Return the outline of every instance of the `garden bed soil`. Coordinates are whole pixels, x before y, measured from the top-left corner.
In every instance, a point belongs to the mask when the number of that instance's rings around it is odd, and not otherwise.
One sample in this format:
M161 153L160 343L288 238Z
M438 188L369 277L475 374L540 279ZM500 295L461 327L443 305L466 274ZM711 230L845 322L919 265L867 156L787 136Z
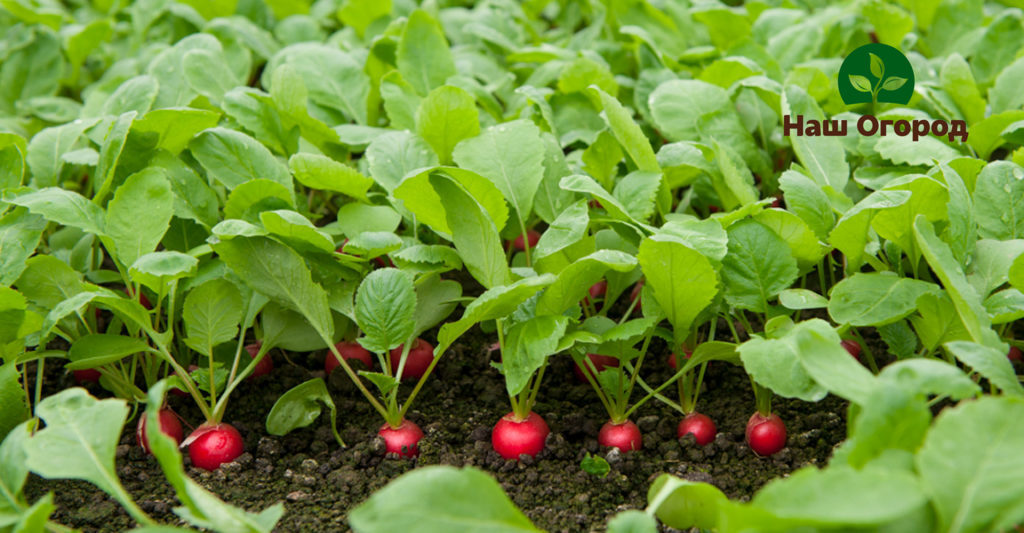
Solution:
M589 385L576 382L568 356L553 357L536 410L552 428L546 448L534 461L505 461L490 448L491 426L509 410L503 379L487 362L498 354L488 353L489 337L480 334L456 345L437 368L408 417L424 429L420 458L411 461L386 458L376 431L383 422L338 369L329 379L329 388L338 407L341 433L349 447L341 449L331 435L325 414L311 426L281 437L266 434L264 419L278 396L297 384L323 374L322 368L323 352L288 355L273 351L276 368L272 376L243 384L233 396L225 421L235 426L244 437L247 451L236 461L209 473L187 465L188 475L224 499L254 512L282 500L286 511L276 530L294 532L346 531L346 513L391 480L414 467L435 464L472 465L490 473L536 526L549 531L601 530L615 512L644 508L649 485L662 473L714 484L732 498L746 499L767 482L806 465L825 465L835 445L845 437L846 402L830 396L818 404L776 398L772 406L788 426L788 447L770 458L756 457L744 443L745 424L755 408L750 383L742 369L718 361L709 366L698 408L713 419L720 430L714 442L702 448L689 436L677 440L676 427L682 415L653 400L644 405L634 418L643 432L643 450L624 454L599 448L595 436L607 418ZM41 479L33 475L25 491L32 500L52 490L55 495L55 521L87 531L123 531L133 526L132 519L115 503L87 482ZM146 512L161 522L181 523L171 511L178 503L154 459L145 455L135 442L134 419L127 424L117 451L117 471L124 485ZM669 376L666 346L654 342L643 371L652 385ZM588 451L607 458L612 471L604 478L583 472L579 463ZM202 421L190 398L170 397L170 404L192 426ZM73 385L69 376L54 368L46 392ZM99 397L107 395L95 385L90 390ZM672 385L665 393L672 398L675 389Z

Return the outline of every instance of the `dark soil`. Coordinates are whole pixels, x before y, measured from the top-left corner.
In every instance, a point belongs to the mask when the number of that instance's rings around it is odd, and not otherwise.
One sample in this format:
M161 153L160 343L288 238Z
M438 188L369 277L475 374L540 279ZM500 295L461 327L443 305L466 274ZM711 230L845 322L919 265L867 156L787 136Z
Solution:
M567 356L553 358L536 410L552 428L546 448L534 461L504 461L490 447L491 426L510 409L501 376L488 365L490 337L480 334L455 346L426 385L409 418L421 426L426 434L420 445L422 456L412 461L386 458L376 432L383 422L338 370L328 379L348 447L342 450L331 436L324 415L312 426L280 438L266 434L264 420L275 400L288 389L322 373L322 353L289 355L296 367L276 352L273 376L240 386L225 419L242 433L248 450L239 460L211 473L187 466L188 474L227 501L254 511L284 500L286 510L278 531L347 531L346 513L393 478L417 466L436 464L473 465L494 475L512 499L538 527L553 531L601 530L609 518L621 510L644 508L649 485L661 473L715 484L732 498L747 499L768 481L806 465L823 465L845 435L846 403L833 397L816 404L775 398L774 407L789 429L788 447L771 458L756 457L744 443L744 427L755 406L749 382L742 370L722 362L709 365L699 409L716 421L719 432L715 441L702 449L689 437L676 439L676 427L682 415L654 401L644 405L634 418L644 434L643 450L626 454L599 449L595 435L607 418L589 385L576 382ZM55 521L87 531L123 531L133 526L132 520L111 500L86 482L48 481L32 476L26 491L32 501L48 491L55 492ZM145 511L161 522L180 523L172 510L178 503L155 461L135 445L134 420L127 425L118 448L118 476ZM653 342L644 373L653 384L668 376L666 347ZM587 452L603 455L613 467L604 479L584 472L578 465ZM171 405L191 424L202 422L189 398L171 397ZM52 377L48 392L73 384L69 376L59 374ZM101 397L106 393L94 387L91 392Z

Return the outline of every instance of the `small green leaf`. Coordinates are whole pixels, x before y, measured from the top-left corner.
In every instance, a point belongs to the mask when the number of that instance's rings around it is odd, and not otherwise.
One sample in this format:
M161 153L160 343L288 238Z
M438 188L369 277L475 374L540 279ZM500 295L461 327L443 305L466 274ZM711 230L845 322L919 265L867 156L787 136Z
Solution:
M296 429L309 426L321 415L321 403L328 408L333 433L341 446L345 446L336 429L337 410L323 380L319 378L315 378L294 387L280 396L267 415L266 424L267 432L272 435L282 436Z
M324 156L313 154L300 153L292 156L289 160L289 165L297 180L302 184L312 189L339 192L359 200L367 201L366 193L373 184L373 180L361 174L358 170Z
M447 79L457 73L453 57L441 26L428 12L422 9L417 9L410 14L401 35L395 57L399 72L416 90L421 95L425 96L431 91L445 83Z
M869 52L870 64L870 70L872 75L881 80L884 76L885 66L883 61L880 57L873 53Z
M480 131L479 117L473 97L465 91L456 87L445 85L432 90L421 103L416 113L416 131L434 150L442 164L449 164L452 159L452 150L461 140L477 136Z
M763 313L768 311L767 304L781 291L791 286L799 274L796 261L785 242L774 232L766 226L756 221L748 219L734 224L728 228L728 254L723 260L722 278L725 286L725 296L731 305Z
M909 315L917 308L918 298L927 293L937 294L940 289L934 284L909 278L903 278L887 273L855 273L841 281L833 287L828 307L830 316L838 323L856 326L879 326L892 323Z
M867 93L871 93L872 89L870 81L866 77L859 75L849 75L849 80L852 86L858 91Z
M605 478L610 472L611 468L607 461L602 456L594 456L589 453L588 452L581 461L580 468L589 474Z
M902 87L906 83L907 79L901 77L897 77L893 76L886 79L882 86L882 90L894 91Z
M242 296L233 283L223 279L211 279L192 289L185 298L182 313L186 334L185 343L201 354L212 357L214 347L235 338L242 318Z
M275 158L265 146L246 134L224 128L218 127L207 130L196 136L190 144L190 151L212 178L229 189L233 189L246 182L258 178L267 179L290 188L293 182L285 165Z
M680 342L689 336L693 321L713 300L719 291L719 283L717 271L706 257L672 237L662 236L654 236L641 242L637 257L646 279L646 283L652 290L656 301L672 325L676 341Z
M149 344L141 339L113 334L88 334L76 340L68 351L68 357L71 362L65 365L65 369L72 370L89 369L116 362L131 354L151 351Z
M411 277L404 272L393 268L385 268L373 271L362 281L356 293L356 313L357 323L364 336L358 339L361 345L368 350L375 353L383 353L397 347L408 340L412 335L415 327L416 293Z

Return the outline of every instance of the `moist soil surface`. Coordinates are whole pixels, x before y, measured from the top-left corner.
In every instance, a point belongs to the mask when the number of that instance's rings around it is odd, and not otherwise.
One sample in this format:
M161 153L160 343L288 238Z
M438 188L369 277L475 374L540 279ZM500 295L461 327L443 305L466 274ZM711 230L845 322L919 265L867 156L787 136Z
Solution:
M533 460L506 461L490 448L492 425L510 410L502 376L487 363L498 358L486 349L493 341L482 333L456 344L430 377L408 417L425 430L418 459L406 460L385 457L383 442L375 433L383 423L339 368L327 380L338 410L340 431L349 447L341 448L331 435L326 413L311 426L280 437L267 434L264 418L278 397L292 387L314 377L323 377L323 352L287 355L272 351L276 368L271 375L244 383L234 394L225 419L243 434L247 452L213 473L191 467L185 453L186 473L225 500L255 512L283 500L286 511L276 530L294 532L347 531L346 513L388 482L415 467L435 464L472 465L493 475L520 509L540 528L551 531L603 530L608 519L621 510L644 508L649 485L662 473L714 484L732 498L747 499L767 482L806 465L824 465L845 434L846 403L831 396L815 404L775 397L772 407L788 425L788 447L771 457L757 457L744 442L745 425L755 406L749 380L742 369L719 361L709 364L697 409L714 419L719 431L714 442L700 448L691 437L675 438L681 414L654 400L645 404L632 417L643 433L643 450L626 453L600 448L595 437L607 417L590 385L576 381L569 356L553 356L535 409L552 429L545 450ZM128 515L107 496L86 482L42 479L32 475L26 490L31 501L53 490L57 507L53 520L86 531L123 531L135 525ZM147 456L135 442L136 417L127 423L117 450L117 471L124 485L145 511L162 523L181 524L171 510L179 504L154 459ZM641 373L653 385L670 376L665 344L653 341ZM169 403L191 427L203 422L191 399L171 396ZM579 464L588 452L605 457L612 467L606 478L586 473ZM51 372L46 394L74 384L69 375ZM93 384L89 390L99 398L110 395ZM673 398L674 384L664 392ZM633 400L643 396L638 386ZM412 385L403 385L403 398Z

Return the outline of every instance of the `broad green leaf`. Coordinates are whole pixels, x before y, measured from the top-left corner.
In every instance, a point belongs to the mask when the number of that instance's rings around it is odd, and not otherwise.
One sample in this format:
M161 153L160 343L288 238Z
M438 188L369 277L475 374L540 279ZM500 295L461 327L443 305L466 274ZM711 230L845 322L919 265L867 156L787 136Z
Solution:
M440 323L452 313L456 306L456 302L462 295L463 290L461 284L453 280L443 280L438 276L433 276L419 283L416 287L415 327L412 336L418 336ZM442 249L451 250L446 247Z
M718 275L709 260L700 253L671 237L657 235L641 242L637 258L646 279L646 285L650 287L656 301L672 325L676 341L680 342L688 337L694 320L713 301L719 290Z
M488 290L479 296L465 308L461 320L444 324L438 334L438 345L434 353L441 353L457 339L474 325L483 321L499 319L509 316L524 302L531 298L540 290L554 282L556 277L550 274L545 274L540 276L525 278L507 285L501 285Z
M829 314L833 320L840 324L848 324L854 326L879 326L892 323L909 315L917 309L918 298L925 294L937 294L940 289L934 284L909 278L902 278L889 273L855 273L836 284L832 289L828 306Z
M132 175L116 190L113 198L108 205L105 223L105 231L114 245L113 255L125 266L131 266L142 256L155 251L167 230L173 213L173 197L170 185L162 170L152 168Z
M63 155L70 152L84 132L95 125L99 119L79 119L69 123L44 129L33 136L28 145L25 160L33 177L31 183L39 187L58 186L65 163Z
M104 102L102 110L104 115L121 115L134 112L139 115L144 115L150 111L159 91L159 84L154 76L146 75L141 75L129 79L119 85L115 91Z
M994 114L1009 110L1018 109L1024 106L1024 95L1017 89L1024 80L1024 58L1019 58L1001 71L995 80L994 84L988 91L988 101Z
M161 251L150 253L142 256L131 265L129 272L132 280L145 286L158 294L164 294L168 289L170 284L177 279L194 275L198 265L198 260L193 256L173 251Z
M216 126L220 118L220 113L208 110L177 107L171 108L155 109L146 113L142 118L135 120L132 126L132 132L139 135L153 146L167 151L172 154L177 155L185 149L196 134L203 131Z
M734 224L728 228L728 253L723 260L722 276L726 300L733 306L763 313L768 311L768 302L793 283L798 275L797 263L785 242L768 227L754 220L745 220Z
M480 131L479 117L473 97L465 91L456 87L445 85L432 90L420 104L416 113L416 131L434 150L442 164L450 164L452 160L452 151L461 140L477 136Z
M674 218L661 227L658 232L671 236L698 251L717 265L726 256L728 236L726 231L718 221L707 219L700 220L693 217Z
M516 395L524 390L533 374L544 365L548 357L555 352L568 324L569 318L561 315L541 315L513 325L507 332L502 350L502 370L505 377L506 388L510 396Z
M286 65L295 75L289 82L300 81L304 83L310 101L321 106L342 112L359 124L367 124L367 102L371 84L369 77L363 70L363 65L353 54L342 51L339 47L321 43L306 42L291 45L283 49L271 59L264 71L263 87L271 87L271 94L275 96L275 101L279 101L276 84L282 80L275 75L279 65ZM282 0L277 1L282 4L287 3Z
M369 164L368 169L372 178L386 190L393 193L404 177L414 170L426 167L436 167L439 162L437 155L421 136L409 131L393 131L375 138L366 149L365 156Z
M543 164L545 149L540 139L540 131L532 122L517 120L490 127L477 136L462 141L455 148L452 156L459 166L473 171L491 180L523 221L528 220L533 208L534 197L544 175Z
M214 243L213 248L225 263L252 289L285 306L303 315L324 341L329 343L333 336L334 329L326 292L313 281L308 266L296 252L284 245L264 237L236 237L230 240Z
M78 193L55 187L49 187L36 190L21 189L17 192L9 191L2 197L5 202L25 207L32 213L41 216L49 221L68 226L72 226L96 235L104 235L104 213L100 208Z
M108 333L109 334L90 334L79 338L73 343L68 351L68 357L71 362L65 365L66 369L72 370L89 369L118 361L131 354L150 351L149 343L141 339Z
M274 157L268 149L250 136L240 132L218 127L207 130L196 136L190 144L190 151L212 178L229 189L233 189L246 182L258 178L267 179L290 188L293 183L285 165Z
M614 196L603 188L598 183L588 176L580 174L575 174L561 178L559 185L562 189L589 194L595 197L612 218L625 222L640 228L649 228L645 224L637 220L630 215L626 207L621 204Z
M30 418L32 414L26 402L24 390L22 389L20 371L12 360L0 366L0 426L0 441L17 430L18 425ZM21 474L21 466L17 464L10 464L3 462L15 454L21 454L20 450L12 450L11 446L19 436L13 436L10 444L0 444L0 517L8 509L13 510L18 508L16 497L25 481L27 471Z
M1024 168L1008 161L995 161L984 167L978 176L974 191L974 206L979 228L979 232L982 237L1002 240L1024 238Z
M793 343L786 338L776 339L764 339L755 337L737 347L745 370L759 384L770 389L778 395L789 398L798 398L805 401L815 402L824 398L828 391L816 382L804 368Z
M753 215L753 219L769 228L785 241L802 272L809 270L818 264L828 252L827 248L819 242L813 230L798 216L786 210L778 209L769 209Z
M222 105L226 114L236 121L247 130L253 133L254 137L276 153L285 154L297 151L297 147L300 131L294 128L288 128L288 115L282 116L283 112L277 109L272 96L253 88L247 87L235 87L224 95Z
M335 404L332 399L323 380L319 378L315 378L294 387L280 396L271 409L267 416L266 425L267 432L272 435L282 436L296 429L309 426L320 416L322 410L321 403L328 408L333 433L341 446L345 446L337 431L337 412Z
M650 487L647 494L648 508L654 511L659 520L670 527L681 529L696 527L707 529L716 528L719 522L720 507L728 503L727 497L717 488L711 484L687 481L667 474L661 474Z
M899 450L912 453L920 447L928 430L932 417L924 397L902 387L897 382L886 386L876 387L872 393L860 407L860 411L851 424L850 437L840 450L846 463L856 468L860 468L887 452ZM932 360L916 359L922 362Z
M869 241L869 231L872 218L878 210L887 209L899 206L907 202L911 195L908 191L875 191L856 204L853 208L846 211L829 234L829 242L843 253L847 260L848 266L847 270L852 271L864 263L865 247Z
M356 319L363 336L358 339L361 345L368 350L375 353L383 353L399 346L411 338L416 324L415 316L417 301L412 278L405 272L392 268L374 270L362 281L356 293Z
M289 160L289 165L297 180L303 185L312 189L339 192L359 200L367 201L367 192L373 184L373 180L361 174L358 170L324 156L312 154L300 153L292 156Z
M468 271L487 289L506 284L510 281L510 272L508 268L498 228L483 206L453 180L440 176L430 176L430 184L440 197L445 198L447 224L452 230L452 240Z
M1012 396L1024 396L1024 388L1017 378L1012 364L1006 356L1006 351L993 348L978 343L967 341L952 341L944 345L946 349L962 362L987 379L1007 395Z
M980 296L986 297L994 290L1008 281L1008 274L1015 261L1024 251L1024 240L1019 239L1011 240L1003 240L984 239L977 241L971 271L966 278Z
M104 200L112 184L116 168L121 156L136 115L136 112L128 112L121 115L115 120L111 122L110 127L103 141L95 173L97 185L96 194L93 199L94 203L99 203Z
M259 220L267 231L281 238L298 249L315 252L330 253L334 252L335 248L333 240L320 229L315 227L306 217L294 211L288 210L262 211L259 216Z
M365 232L395 232L401 223L402 217L391 206L368 205L354 202L343 205L339 210L336 224L342 234L350 238ZM323 231L329 229L325 227Z
M1002 514L1018 509L1020 498L1024 497L1024 460L1014 451L1024 444L1024 428L1017 422L1024 413L1024 402L1017 398L985 397L944 410L938 417L915 459L921 481L936 510L938 521L935 528L945 531L993 531L1009 526L1004 520L1013 517Z
M819 136L791 135L789 138L796 156L820 186L830 185L835 191L843 191L849 178L850 171L841 141L835 137ZM793 122L799 117L803 117L806 126L809 120L823 121L825 117L820 108L804 89L790 85L785 88L782 101L783 115L788 115Z
M0 216L0 286L10 286L19 278L26 268L26 262L33 254L40 241L46 222L42 217L31 214L24 208L16 208Z
M820 319L812 319L797 324L785 337L795 351L808 374L819 384L832 393L855 403L862 404L866 402L868 397L877 386L876 382L870 371L854 359L841 345L840 337L828 323Z
M128 414L128 407L124 400L118 399L97 400L80 388L70 388L46 398L36 405L36 413L47 425L25 443L26 464L31 471L46 479L76 479L90 482L114 498L137 520L147 523L152 522L133 501L118 479L115 470L115 453L121 432Z
M574 262L560 272L555 282L544 291L537 303L537 313L542 314L560 315L577 304L588 294L587 292L591 286L601 280L607 271L625 272L632 271L636 266L638 260L631 255L615 250L599 250Z
M586 233L589 222L589 214L586 202L581 200L569 206L551 223L546 231L541 236L534 250L534 256L537 260L557 252L581 240Z
M713 175L712 180L714 187L726 211L754 203L758 198L758 193L754 186L754 178L747 166L733 155L733 151L716 140L713 143L715 158L719 172Z
M639 171L635 171L618 180L612 194L617 198L630 215L639 220L648 220L655 212L659 192L662 187L662 178L660 173Z
M986 103L980 94L969 64L960 54L954 53L947 57L940 70L940 80L942 87L951 97L963 115L969 125L973 124L985 117Z
M279 209L292 209L296 208L292 188L270 180L260 178L243 183L231 191L227 201L224 205L224 217L228 219L242 219L253 222L258 221L260 212Z
M449 466L427 466L406 473L376 492L365 502L351 511L349 520L353 529L368 533L384 533L396 531L416 531L426 533L443 533L451 531L472 529L497 533L530 532L538 531L505 495L498 483L483 471L470 467L460 469Z
M17 33L9 29L11 42L8 46L3 63L0 67L0 109L5 116L13 114L17 102L34 96L51 95L58 91L64 68L60 42L56 33L39 25L34 24L37 20L27 20L32 27L31 31ZM55 30L60 23L62 15L51 12L37 21L47 23ZM8 1L3 4L6 11L16 12L23 11L35 18L35 13L20 4Z
M436 20L426 10L418 9L410 14L399 40L396 55L396 63L399 71L406 81L410 83L420 95L424 96L445 83L448 78L456 74L456 66L443 30Z
M417 222L424 223L446 238L452 233L447 219L448 211L447 202L443 202L439 193L431 183L431 175L438 173L443 174L456 181L483 207L495 226L500 229L504 227L509 216L508 207L500 191L494 183L473 171L454 167L432 167L422 169L417 173L408 175L394 191L394 197L402 201L402 206L417 216Z
M834 466L821 470L813 466L802 469L785 478L774 480L760 490L751 501L752 505L764 509L781 518L803 520L823 527L830 526L877 526L904 516L927 503L927 496L917 478L909 472L872 467L856 470L850 467Z
M992 348L1004 346L997 336L989 327L989 320L978 294L968 282L960 266L954 259L948 246L936 236L933 225L920 215L914 222L915 237L924 257L941 282L956 308L965 327L974 341Z
M661 169L649 141L640 128L633 119L629 111L617 100L599 87L591 86L592 91L596 92L601 102L604 112L605 118L616 138L639 170L647 172L661 173Z
M185 298L182 313L186 335L184 340L192 349L207 356L212 356L214 347L235 338L242 318L242 296L232 283L223 279L212 279L192 289Z
M816 309L828 307L828 300L823 296L810 290L795 288L793 289L785 289L779 293L779 300L782 305L788 309L794 310L809 309Z
M970 340L970 335L964 327L950 298L944 293L933 293L929 292L920 296L917 301L918 315L911 317L910 320L923 346L929 350L935 350L940 344L955 340Z

